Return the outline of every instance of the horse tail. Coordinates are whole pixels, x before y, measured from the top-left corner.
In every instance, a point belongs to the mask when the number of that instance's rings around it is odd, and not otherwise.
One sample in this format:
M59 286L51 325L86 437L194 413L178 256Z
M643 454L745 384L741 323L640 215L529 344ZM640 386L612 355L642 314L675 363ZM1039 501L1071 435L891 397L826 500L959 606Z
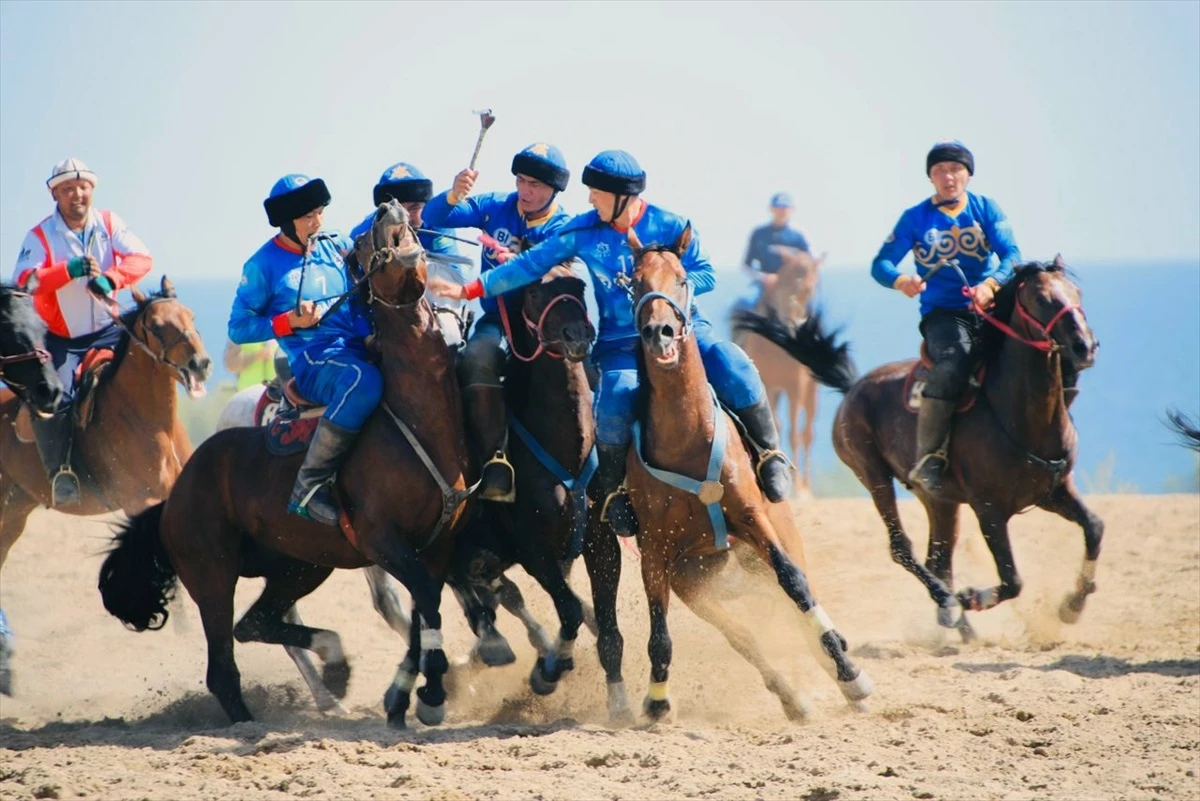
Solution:
M167 605L174 598L177 576L160 538L160 526L164 504L158 503L139 513L123 526L114 539L114 546L101 566L98 586L105 609L134 631L156 630L162 628L169 616Z
M751 311L740 310L734 313L732 320L734 330L756 334L779 347L792 358L807 367L818 382L845 394L857 379L857 371L849 353L849 342L838 342L840 330L825 332L821 311L814 311L798 326L793 329L781 320L773 316L764 316Z
M1167 410L1169 425L1180 437L1183 445L1194 450L1200 451L1200 425L1176 409Z

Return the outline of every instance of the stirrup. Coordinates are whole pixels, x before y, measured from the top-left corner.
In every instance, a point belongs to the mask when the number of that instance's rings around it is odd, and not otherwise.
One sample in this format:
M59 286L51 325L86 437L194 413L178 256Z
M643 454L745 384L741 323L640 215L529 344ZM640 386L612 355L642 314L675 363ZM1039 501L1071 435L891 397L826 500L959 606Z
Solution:
M632 513L632 503L628 493L624 480L617 488L606 495L603 501L600 512L600 522L612 526L608 513L609 508L611 503L623 494L630 504ZM638 527L635 514L634 519L635 524L629 534L620 536L631 536L636 533Z
M944 469L949 463L947 450L941 449L936 451L930 452L925 454L919 459L910 472L910 476L919 473L924 467L927 462L932 459L936 459L941 461Z
M755 465L756 475L760 482L762 481L762 473L764 465L773 457L779 457L790 470L795 470L795 465L783 451L776 449L760 451Z
M75 497L70 503L79 503L82 499L82 484L78 475L69 464L63 466L50 478L51 496L52 507L58 507L60 504L60 500L55 488L59 478L63 476L67 476L74 481L75 491L76 489Z
M481 475L486 472L488 467L497 464L503 466L508 469L510 489L505 495L498 497L493 497L489 498L481 493L481 497L496 502L507 503L511 503L515 502L516 493L515 478L515 470L511 463L508 459L506 453L502 450L497 450L492 457L483 466L481 470Z

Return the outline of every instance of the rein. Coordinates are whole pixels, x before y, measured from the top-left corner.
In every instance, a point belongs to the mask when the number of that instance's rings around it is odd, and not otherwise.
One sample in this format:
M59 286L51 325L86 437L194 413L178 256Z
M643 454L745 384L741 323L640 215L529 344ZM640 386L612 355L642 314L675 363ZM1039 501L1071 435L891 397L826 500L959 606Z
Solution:
M561 340L550 341L545 338L544 325L549 312L558 302L569 301L573 302L585 310L586 316L586 307L580 299L568 293L564 293L553 298L543 309L536 324L529 318L526 312L522 308L522 316L528 331L536 338L538 344L531 356L524 356L517 352L505 303L503 298L497 300L503 327L513 356L523 362L531 362L543 353L553 358L562 359L564 356L549 349L547 345L561 344Z
M183 329L168 345L157 332L153 332L145 322L145 312L152 306L158 303L175 299L168 297L159 297L151 299L139 308L133 324L128 326L122 318L118 304L114 299L92 295L96 300L107 305L115 324L129 336L131 342L137 345L151 357L154 361L167 367L183 380L186 373L185 368L168 359L168 355L178 344L189 340L190 336L196 333L193 329ZM151 333L164 345L162 353L157 353L150 347L148 339ZM140 320L143 336L139 337L135 332L135 328Z

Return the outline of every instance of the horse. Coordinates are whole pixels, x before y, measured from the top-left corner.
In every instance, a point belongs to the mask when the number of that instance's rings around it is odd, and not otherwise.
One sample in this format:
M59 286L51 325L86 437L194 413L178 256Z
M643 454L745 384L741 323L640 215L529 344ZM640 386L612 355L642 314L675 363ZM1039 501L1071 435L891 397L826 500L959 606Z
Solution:
M1020 594L1022 586L1009 541L1008 519L1034 505L1082 526L1086 551L1074 590L1067 594L1058 610L1062 622L1077 622L1089 595L1096 591L1095 575L1104 529L1103 521L1084 505L1072 476L1078 437L1064 397L1063 370L1082 370L1093 365L1098 344L1082 310L1080 289L1069 277L1060 255L1051 264L1025 263L996 293L994 310L975 309L988 323L976 351L986 373L971 405L955 418L943 490L935 497L914 489L927 512L931 527L925 564L918 563L898 515L893 478L904 482L916 458L916 416L908 409L915 359L883 365L857 380L847 345L825 330L819 313L793 332L762 317L746 316L741 325L770 339L812 370L818 381L845 394L832 429L835 450L868 490L888 531L892 558L920 580L938 606L938 624L959 630L964 642L975 636L964 612L987 610ZM958 510L965 503L974 511L997 568L999 586L953 591L952 558L958 535Z
M817 386L808 370L766 339L748 332L734 340L754 362L766 387L777 429L782 430L779 409L780 398L786 399L790 451L789 456L797 466L794 493L799 495L811 489L811 451L817 407ZM808 252L789 247L775 246L780 251L782 263L773 283L764 289L755 309L756 314L774 317L791 326L799 325L807 318L819 278L819 270L825 256L814 258ZM804 423L800 424L800 411L804 413Z
M481 503L481 519L459 543L470 581L492 583L514 564L520 564L553 599L561 629L552 644L530 627L531 640L540 654L529 677L532 690L541 696L554 692L563 674L574 667L574 646L585 610L565 579L573 560L582 554L591 580L599 651L608 681L610 718L619 722L631 719L621 673L623 646L615 617L621 558L614 535L602 523L586 492L598 464L594 439L593 392L585 365L594 335L584 300L585 283L564 266L523 290L519 316L511 312L506 298L501 298L501 318L511 350L504 374L506 404L510 410L509 443L517 484L514 504ZM510 317L524 324L510 324Z
M5 405L7 393L14 395L37 415L51 415L57 408L63 394L63 387L44 343L46 328L44 323L34 310L30 295L7 285L0 284L0 406ZM6 618L0 608L0 694L11 695L12 691L10 662L12 653L11 639ZM0 555L0 564L5 556Z
M195 452L166 501L135 517L120 533L100 572L100 590L107 610L137 631L162 627L167 617L166 605L178 580L199 607L208 644L207 686L232 722L251 721L234 656L234 640L270 642L314 651L324 662L323 682L337 697L344 697L350 673L338 634L301 625L292 609L296 601L316 589L335 569L379 564L406 587L414 600L407 652L383 698L389 725L402 729L418 672L426 677L418 692L417 718L429 726L444 720L446 658L442 642L440 601L458 530L471 513L470 465L453 354L442 339L430 304L423 298L427 274L423 252L403 207L391 201L378 207L371 231L359 239L355 256L365 271L360 286L372 311L385 386L384 397L341 464L334 487L342 505L341 526L326 526L287 513L288 494L304 454L279 457L268 452L266 432L258 428L232 428L209 437ZM233 618L234 589L239 575L265 577L263 593L235 626Z
M641 552L642 577L650 613L651 682L642 709L653 719L671 712L667 679L673 650L667 626L667 610L671 590L701 618L716 627L738 653L758 669L768 689L777 696L788 719L803 719L809 707L762 655L752 631L721 607L704 589L709 578L728 558L726 535L745 543L772 568L779 585L802 612L815 655L849 702L858 705L872 690L871 678L850 659L847 643L813 595L805 575L784 544L785 532L797 556L803 552L788 509L767 503L758 486L752 459L732 418L719 407L707 383L698 345L691 329L692 302L690 285L679 258L691 241L690 225L673 245L644 248L631 227L627 238L636 260L631 290L644 379L644 426L636 423L627 464L627 486L640 523L637 542Z
M177 413L176 383L183 386L191 396L201 396L212 363L194 326L194 314L176 296L172 283L164 276L158 293L148 297L132 289L136 306L115 318L127 335L90 389L83 389L74 404L77 421L74 464L81 474L82 502L58 511L76 515L92 515L119 510L132 517L165 498L191 452L191 444ZM51 507L51 489L30 431L22 430L19 398L0 395L0 569L25 527L28 516L37 506ZM11 368L5 364L6 383Z

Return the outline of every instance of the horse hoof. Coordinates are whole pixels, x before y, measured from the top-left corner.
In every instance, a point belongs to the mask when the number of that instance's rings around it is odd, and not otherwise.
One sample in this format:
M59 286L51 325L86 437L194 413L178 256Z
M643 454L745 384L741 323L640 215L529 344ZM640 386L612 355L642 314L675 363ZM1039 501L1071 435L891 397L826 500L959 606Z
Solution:
M416 707L416 716L425 726L437 726L444 722L445 718L445 703L435 706L428 705L418 697Z
M387 724L389 728L397 730L406 730L407 726L405 720L405 716L403 712L395 715L389 713L387 720Z
M1063 600L1059 607L1058 614L1059 618L1063 623L1074 624L1078 622L1084 608L1084 600L1073 595L1068 595Z
M402 693L401 689L393 683L385 692L383 703L385 710L389 715L389 719L393 712L397 711L401 702L407 700L407 692ZM403 709L399 712L403 717ZM407 708L407 702L404 707Z
M976 633L964 614L961 618L957 626L963 644L969 644L975 641L977 637Z
M472 654L479 661L487 667L497 667L511 664L516 661L516 656L506 639L497 632L492 635L488 635L478 640Z
M947 604L938 608L937 619L939 626L946 628L957 628L959 619L963 616L963 609L961 604L958 599L952 597Z
M348 662L340 662L326 663L323 667L322 682L333 696L338 699L344 699L347 693L348 683L351 673L351 669Z
M810 717L812 710L810 706L802 700L798 699L792 701L782 702L783 710L788 720L794 722L804 722Z
M673 718L673 711L669 699L658 700L654 700L647 697L643 703L643 713L652 720L662 722L667 722Z
M533 692L540 696L547 696L554 693L557 688L558 680L557 678L552 679L543 673L545 664L543 659L538 659L535 663L530 675L530 686Z
M318 711L326 715L333 717L348 717L349 711L343 706L339 700L331 698L324 703L318 705Z
M838 681L839 688L846 699L851 702L856 702L866 698L873 692L873 682L866 671L860 671L856 678L846 681Z

